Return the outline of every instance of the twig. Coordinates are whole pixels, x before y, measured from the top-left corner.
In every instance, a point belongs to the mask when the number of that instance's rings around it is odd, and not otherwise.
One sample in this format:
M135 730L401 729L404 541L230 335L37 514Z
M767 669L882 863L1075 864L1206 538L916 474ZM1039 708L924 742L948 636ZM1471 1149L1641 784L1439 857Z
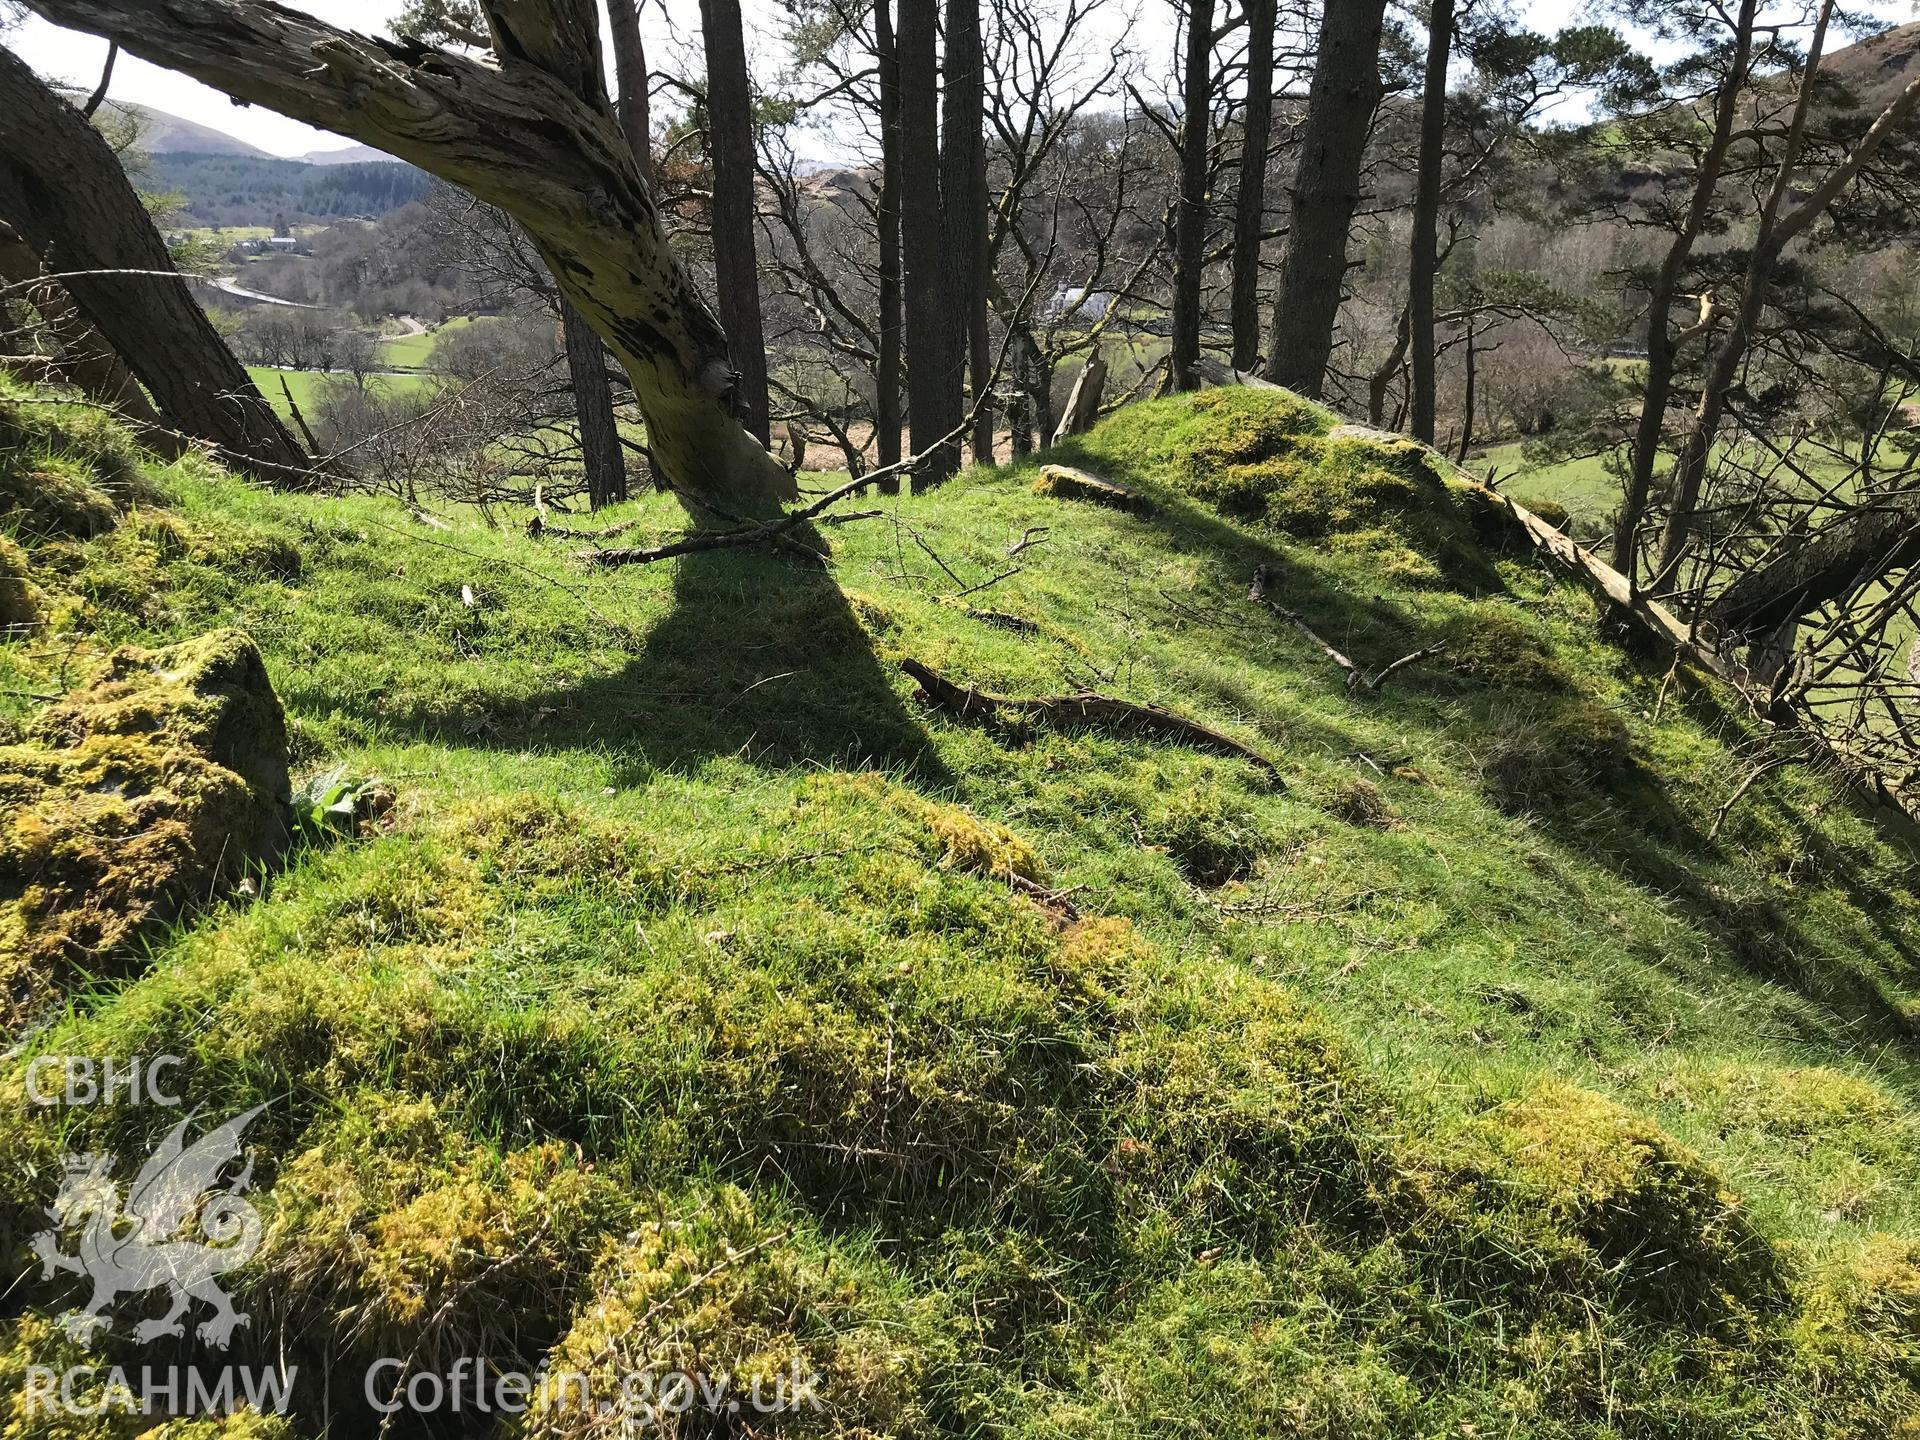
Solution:
M1759 764L1745 777L1719 809L1707 835L1709 841L1716 839L1729 815L1738 802L1765 776L1793 762L1795 757L1775 754Z
M927 701L963 716L979 715L1007 717L1141 735L1230 754L1248 760L1278 779L1278 769L1271 760L1231 736L1157 706L1139 704L1088 690L1060 696L1016 697L1000 695L949 681L919 661L909 658L901 660L902 669L919 685Z
M1355 662L1314 631L1300 614L1277 603L1267 593L1268 584L1276 578L1272 567L1263 564L1256 569L1248 594L1249 600L1263 606L1286 620L1327 655L1345 673L1347 690L1369 693L1376 691L1396 672L1440 653L1447 649L1443 641L1406 654L1370 675Z

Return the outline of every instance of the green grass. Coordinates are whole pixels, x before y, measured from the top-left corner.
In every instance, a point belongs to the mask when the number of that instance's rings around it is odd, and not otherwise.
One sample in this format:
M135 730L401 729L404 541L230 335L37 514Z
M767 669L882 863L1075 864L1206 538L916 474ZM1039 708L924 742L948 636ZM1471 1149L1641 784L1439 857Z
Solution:
M1516 552L1466 551L1472 518L1406 449L1334 441L1311 406L1231 392L1135 407L1074 444L1071 459L1147 490L1162 510L1144 519L1036 496L1033 468L978 472L816 536L833 565L725 550L610 572L459 511L442 532L379 500L277 496L185 466L153 473L185 531L235 540L166 553L138 529L25 547L47 575L49 633L0 648L0 691L45 689L107 648L237 624L257 639L291 718L298 769L381 777L396 804L359 839L300 853L256 902L228 901L161 938L127 980L79 986L0 1076L34 1053L186 1054L182 1086L212 1117L270 1101L255 1137L268 1242L236 1283L264 1324L235 1352L337 1366L335 1426L367 1356L414 1353L774 1372L795 1355L820 1373L825 1415L786 1416L779 1434L1106 1436L1870 1436L1911 1422L1920 1375L1920 1108L1912 861L1805 771L1770 774L1708 839L1714 816L1759 751L1752 729L1706 682L1602 641L1592 600ZM904 656L994 692L1099 689L1183 711L1271 755L1285 783L1243 761L1169 743L930 711L898 668ZM117 1103L59 1117L13 1104L0 1111L0 1194L32 1233L60 1148L142 1153L174 1119ZM1448 650L1357 696L1315 644L1244 597L1256 564L1276 566L1279 601L1368 668L1442 640ZM1 1374L68 1353L39 1315L57 1297L15 1242ZM297 547L299 576L272 581L233 556L253 533ZM681 524L664 498L622 507L638 545ZM318 1435L317 1396L289 1428Z

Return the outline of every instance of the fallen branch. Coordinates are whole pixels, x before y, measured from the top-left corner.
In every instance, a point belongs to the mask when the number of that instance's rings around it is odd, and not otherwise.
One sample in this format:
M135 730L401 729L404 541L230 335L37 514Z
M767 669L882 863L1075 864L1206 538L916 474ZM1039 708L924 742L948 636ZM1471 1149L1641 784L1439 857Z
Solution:
M1268 584L1276 578L1273 568L1262 563L1255 571L1248 593L1249 600L1266 608L1287 621L1301 634L1325 653L1344 672L1348 691L1376 692L1386 680L1399 671L1445 651L1445 643L1437 643L1406 654L1371 675L1313 630L1299 613L1281 605L1268 594Z
M1060 726L1074 726L1159 739L1244 758L1278 779L1278 769L1271 760L1231 736L1157 706L1139 704L1089 690L1061 696L1015 697L996 694L949 681L922 663L910 658L901 661L902 670L918 684L927 701L964 717L976 715L1002 719L1018 719Z

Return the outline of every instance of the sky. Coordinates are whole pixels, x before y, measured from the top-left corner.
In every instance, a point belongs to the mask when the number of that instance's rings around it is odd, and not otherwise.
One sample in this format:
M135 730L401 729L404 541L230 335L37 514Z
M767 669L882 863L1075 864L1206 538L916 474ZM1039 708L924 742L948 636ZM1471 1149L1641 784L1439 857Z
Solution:
M116 65L110 97L143 104L231 134L275 155L297 156L311 151L344 148L352 143L257 107L237 107L228 97L186 77L124 55ZM97 83L107 46L103 40L58 28L33 15L4 42L44 76L91 90ZM698 40L698 0L651 0L642 13L651 59L663 57ZM331 24L370 33L383 31L401 7L401 0L289 0L293 5ZM1536 30L1551 31L1581 18L1585 0L1520 0L1516 6ZM774 0L746 0L744 8L749 36L773 34L780 8ZM1915 0L1870 0L1863 6L1892 24L1912 20L1920 9ZM1151 26L1153 15L1172 15L1172 7L1149 0L1140 6L1142 26ZM1174 28L1170 17L1166 29L1168 46L1173 44Z

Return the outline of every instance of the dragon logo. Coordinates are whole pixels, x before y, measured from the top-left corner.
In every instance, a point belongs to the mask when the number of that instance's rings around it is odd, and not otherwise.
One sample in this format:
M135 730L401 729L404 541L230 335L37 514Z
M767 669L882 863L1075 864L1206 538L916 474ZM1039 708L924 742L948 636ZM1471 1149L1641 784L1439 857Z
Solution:
M55 1223L33 1241L45 1280L62 1270L87 1277L94 1287L87 1306L63 1319L68 1336L85 1344L109 1321L106 1312L118 1296L166 1288L172 1300L166 1315L141 1322L133 1332L140 1342L185 1335L184 1315L194 1299L214 1308L214 1313L195 1329L199 1338L221 1349L250 1316L236 1311L215 1278L251 1259L261 1239L261 1223L255 1209L241 1198L251 1180L252 1160L223 1188L216 1189L220 1172L241 1153L240 1135L264 1107L258 1106L187 1143L186 1134L191 1115L168 1134L140 1171L123 1203L106 1155L66 1155L64 1181L46 1215ZM62 1235L77 1228L77 1248L71 1255L60 1248Z

